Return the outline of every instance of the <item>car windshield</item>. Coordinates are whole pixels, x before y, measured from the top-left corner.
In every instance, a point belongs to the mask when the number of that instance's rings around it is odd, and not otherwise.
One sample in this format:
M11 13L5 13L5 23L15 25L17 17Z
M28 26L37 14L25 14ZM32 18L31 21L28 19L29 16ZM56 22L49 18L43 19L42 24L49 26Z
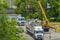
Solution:
M43 31L35 31L35 33L43 33Z
M26 20L24 18L20 18L17 20Z

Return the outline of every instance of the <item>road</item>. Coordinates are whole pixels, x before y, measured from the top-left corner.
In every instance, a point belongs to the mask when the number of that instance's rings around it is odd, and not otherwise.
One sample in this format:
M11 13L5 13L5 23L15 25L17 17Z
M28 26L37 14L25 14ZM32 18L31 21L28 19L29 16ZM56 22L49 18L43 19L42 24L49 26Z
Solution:
M50 29L50 31L44 34L44 40L60 40L60 33L55 32L54 30ZM33 37L26 33L26 27L25 26L21 26L24 30L24 35L27 39L28 37L28 40L34 40Z

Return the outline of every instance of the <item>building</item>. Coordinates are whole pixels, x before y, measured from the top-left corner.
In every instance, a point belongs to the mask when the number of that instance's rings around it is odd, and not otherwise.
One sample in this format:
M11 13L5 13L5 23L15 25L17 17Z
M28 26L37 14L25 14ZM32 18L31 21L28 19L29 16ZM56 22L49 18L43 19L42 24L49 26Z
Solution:
M9 8L16 8L16 6L14 6L13 0L8 0L8 4Z
M13 8L17 8L16 7L15 5L14 7L13 0L8 0L8 7L6 11L8 12L6 13L14 13L14 12Z

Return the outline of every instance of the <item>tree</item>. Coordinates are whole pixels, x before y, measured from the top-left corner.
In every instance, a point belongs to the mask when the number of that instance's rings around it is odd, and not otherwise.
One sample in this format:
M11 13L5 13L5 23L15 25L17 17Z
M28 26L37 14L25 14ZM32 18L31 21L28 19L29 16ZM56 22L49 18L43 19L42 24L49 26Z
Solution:
M37 16L37 18L43 17L42 16L38 16L36 15L36 12L38 15L41 15L42 12L41 11L38 4L37 4L37 0L15 0L14 4L15 4L15 6L17 6L16 12L17 11L17 13L21 13L21 14L26 17L31 18L29 16L31 12L33 15L35 15L34 19ZM46 13L47 17L49 19L51 18L54 17L54 21L59 20L57 19L60 16L60 7L59 6L60 6L60 1L59 0L40 0L42 5ZM47 3L49 3L51 7L51 8L47 8ZM38 13L37 13L38 12Z
M14 18L10 20L9 19L7 15L6 16L5 11L7 7L7 0L0 0L0 6L1 4L0 9L0 40L18 40L23 39L24 40L26 38L19 36L16 35L17 31L17 27L16 29L17 24L15 23L17 23Z
M56 21L60 22L60 15L58 16Z
M0 9L0 40L18 40L19 39L16 35L16 26L15 21L11 20L12 21L8 21L8 17L5 15L5 11L7 7L7 0L0 0L0 6L1 4Z
M8 7L7 0L0 0L0 13L4 13L6 8Z
M40 10L36 1L34 0L24 0L26 1L18 0L14 0L15 7L16 6L18 7L14 10L18 12L16 13L19 13L26 17L27 15L28 17L30 13L34 14L36 11L40 11Z
M55 18L55 21L59 20L57 19L60 15L60 6L59 8L60 4L60 1L58 0L49 0L48 2L51 6L50 12L53 12L50 14L54 14L51 16Z
M23 14L25 11L25 1L23 0L14 0L14 5L18 8L15 8L15 12L18 14Z
M0 16L0 40L19 40L19 39L16 35L16 31L17 33L16 28L16 24L14 20L9 21L8 18L9 17L5 17L7 16L3 14L1 15Z

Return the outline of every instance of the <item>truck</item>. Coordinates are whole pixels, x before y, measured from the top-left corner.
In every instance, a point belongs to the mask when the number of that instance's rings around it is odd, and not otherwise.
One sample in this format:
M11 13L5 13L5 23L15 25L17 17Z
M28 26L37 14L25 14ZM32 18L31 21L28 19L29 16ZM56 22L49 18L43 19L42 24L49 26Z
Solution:
M30 22L32 23L28 23L26 27L26 31L28 34L32 34L34 39L35 40L43 40L44 35L44 31L42 26L35 22Z

